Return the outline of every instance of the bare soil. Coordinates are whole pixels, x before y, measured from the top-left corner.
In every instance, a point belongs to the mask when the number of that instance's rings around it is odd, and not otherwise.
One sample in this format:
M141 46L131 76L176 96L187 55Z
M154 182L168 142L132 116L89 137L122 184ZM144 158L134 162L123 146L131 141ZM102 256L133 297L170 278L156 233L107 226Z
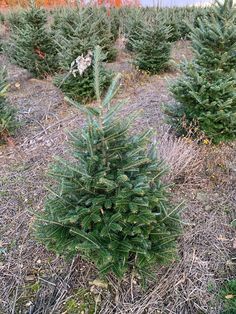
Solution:
M197 183L195 180L196 170L192 174L192 183L177 182L171 189L173 201L177 202L186 201L182 215L184 223L183 234L179 241L179 259L168 266L157 268L149 282L147 289L143 289L137 279L127 278L121 285L113 278L109 278L108 288L99 287L92 282L98 276L94 267L78 258L68 262L48 251L34 240L32 231L33 211L42 211L47 191L46 186L51 184L47 174L48 168L55 155L68 156L68 131L83 127L86 119L78 110L65 102L62 94L51 82L50 78L44 81L33 79L28 72L9 63L6 57L0 55L0 66L6 66L10 83L9 102L18 109L18 119L23 123L15 138L7 145L0 147L0 231L0 313L103 313L138 314L149 313L194 314L198 313L219 314L223 306L217 294L221 284L225 279L232 278L235 274L235 262L236 254L234 245L236 236L230 223L236 216L236 145L232 144L213 147L209 145L196 147L201 156ZM134 133L152 127L161 136L168 128L164 119L162 105L173 101L168 89L168 81L176 78L180 72L173 66L169 72L150 77L134 68L129 54L121 49L117 61L108 65L116 72L122 72L123 78L117 98L125 100L126 104L120 115L126 115L136 110L141 110L140 115L134 125ZM173 60L178 63L185 58L192 58L189 42L181 41L173 46Z

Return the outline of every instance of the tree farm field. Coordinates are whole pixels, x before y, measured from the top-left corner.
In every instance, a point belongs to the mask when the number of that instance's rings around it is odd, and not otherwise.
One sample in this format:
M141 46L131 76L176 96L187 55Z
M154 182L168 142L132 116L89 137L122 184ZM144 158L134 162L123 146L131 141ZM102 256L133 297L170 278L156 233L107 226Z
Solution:
M185 123L185 133L181 134L168 115L169 107L180 101L172 87L184 74L179 64L195 60L194 38L189 35L191 31L176 26L175 15L187 14L196 29L201 29L195 18L196 13L203 20L206 7L186 12L182 9L158 13L151 9L114 9L107 15L106 9L93 9L87 13L78 13L75 8L55 9L45 15L35 6L32 13L5 13L2 18L0 36L0 122L0 159L0 313L108 314L140 314L149 313L172 314L205 314L235 313L236 277L236 145L235 140L228 140L230 134L221 131L220 140L214 141L215 128L209 128L209 133L198 129L199 125ZM54 207L48 200L58 182L51 167L61 157L71 166L75 160L75 146L79 138L86 135L86 124L98 131L103 127L95 122L107 110L112 112L118 103L122 103L113 120L114 125L135 115L129 128L123 137L134 140L141 132L151 131L150 139L145 149L155 147L156 157L166 170L157 174L168 196L168 202L179 209L174 227L180 223L180 231L166 242L174 241L175 256L166 262L157 260L152 264L148 275L143 276L138 267L132 259L132 255L127 258L127 268L111 268L109 272L102 271L101 261L87 257L79 247L74 246L79 253L65 256L52 248L56 238L49 242L50 234L40 239L41 231L37 233L37 228L44 228L43 214L48 205L51 211ZM158 35L153 34L153 43L157 38L161 43L157 51L153 48L141 44L150 33L150 22L155 14L163 14L164 20ZM29 27L23 27L21 23L24 18L30 23L42 23L42 29L37 28L40 39L28 55L23 55L34 40ZM97 36L98 24L87 30L88 19L94 14L99 17L101 30L109 24L110 37L103 31ZM105 190L107 195L112 192L108 181L99 181L99 191ZM114 208L105 204L100 211L101 218ZM107 107L102 108L107 89L111 91ZM140 33L139 22L144 20L147 32ZM66 24L78 14L78 21L71 27ZM61 165L61 176L72 175L75 170L70 167L67 173L62 171ZM85 230L96 229L95 217ZM65 224L75 224L71 215L69 222L63 217ZM75 142L71 144L73 132L77 132ZM83 149L81 144L76 151L79 155ZM60 244L64 241L63 234L58 237ZM65 252L70 245L69 240L64 245ZM122 172L122 176L129 177L128 172ZM143 232L150 227L144 223ZM163 220L172 216L172 211ZM130 219L131 226L137 223ZM197 67L198 74L204 72ZM172 229L165 234L171 235ZM171 34L164 38L162 34Z

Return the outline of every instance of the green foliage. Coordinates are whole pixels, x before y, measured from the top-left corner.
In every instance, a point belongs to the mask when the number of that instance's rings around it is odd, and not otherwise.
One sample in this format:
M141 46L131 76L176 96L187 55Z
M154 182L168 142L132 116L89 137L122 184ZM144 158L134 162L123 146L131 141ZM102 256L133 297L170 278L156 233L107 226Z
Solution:
M172 260L176 253L176 238L180 232L180 223L178 215L178 208L173 208L170 204L166 187L162 183L160 179L163 173L163 167L161 162L157 160L156 153L154 146L150 147L150 130L141 135L130 135L130 127L136 116L123 117L116 115L124 103L111 104L113 97L118 89L119 75L112 83L105 97L101 99L100 82L101 74L100 69L101 51L98 46L95 52L94 71L95 80L94 84L96 93L97 107L81 107L77 104L87 115L87 124L77 132L71 134L71 144L73 148L74 161L69 161L61 158L53 165L50 173L57 183L55 187L49 188L51 192L46 202L45 209L41 214L37 212L35 224L36 237L50 249L60 254L71 257L80 254L86 259L94 263L101 274L113 273L120 278L131 269L141 274L147 274L150 267L159 263L164 263Z
M0 24L3 24L5 20L5 18L4 14L0 12Z
M21 28L24 24L23 12L25 12L21 9L17 9L19 10L13 10L9 12L6 16L6 21L9 26L9 27L13 32L15 28L16 29Z
M46 28L47 16L46 11L40 8L36 8L33 4L28 10L24 11L22 15L23 23L19 27L15 26L12 30L9 41L5 48L6 52L12 61L18 65L30 71L35 77L42 77L55 72L58 67L58 65L55 46L50 32Z
M111 8L110 11L109 24L110 22L110 30L114 40L118 39L121 26L120 13L120 9L116 8Z
M93 314L96 312L96 307L97 307L96 303L94 299L94 295L91 292L84 289L79 289L75 295L67 301L65 303L64 308L67 314L82 314L84 313Z
M54 79L54 84L60 88L65 94L65 95L74 100L80 102L85 103L94 99L95 98L94 79L94 75L93 64L89 67L88 67L82 75L78 74L74 77L71 73L65 74L61 74L57 75ZM106 90L110 83L112 78L112 74L108 71L101 64L101 82L100 87L102 91Z
M223 285L225 286L221 289L220 294L221 298L223 301L223 312L222 310L221 314L236 314L236 280L234 279L232 280L230 280Z
M133 14L129 16L125 32L126 34L126 49L130 51L134 51L134 47L133 46L135 42L139 40L140 35L139 30L143 27L144 21L144 14L141 13L143 12L139 9L140 10L132 10Z
M106 61L113 61L115 60L117 55L117 51L115 47L114 46L116 38L117 40L119 28L117 19L115 19L115 13L108 15L107 9L103 8L95 8L91 11L93 12L92 17L92 21L98 21L97 29L98 33L97 31L99 41L95 44L101 46L103 51L106 55Z
M158 21L156 20L152 23L146 23L141 27L137 27L137 39L133 39L132 48L135 53L135 63L141 70L145 70L151 74L156 74L167 69L170 59L171 45L169 41L170 33L170 27L166 27L166 25L160 20Z
M162 20L167 27L171 27L169 40L174 41L188 38L190 33L190 26L198 26L197 19L199 17L208 17L212 10L210 6L209 8L203 7L196 7L184 7L162 8L150 8L152 7L144 8L145 7L138 8L134 8L124 7L119 10L120 26L125 36L128 40L127 44L127 48L129 51L132 44L128 38L132 38L133 34L137 35L136 31L135 24L139 24L139 22L143 22L150 21L150 19Z
M236 12L231 0L227 0L222 4L218 3L214 8L213 14L198 21L198 27L192 29L191 39L195 57L193 61L185 62L181 67L183 75L171 88L172 93L179 104L171 113L171 117L172 123L178 126L179 130L183 133L193 124L197 125L199 130L215 143L232 140L236 139L236 76L235 72L236 68L236 57L235 53L236 49ZM182 126L184 120L185 130Z
M6 74L5 70L1 70L0 75L0 144L4 143L8 136L13 135L18 123L16 122L15 117L15 110L11 107L8 104L6 98L6 94L8 86L6 80Z
M111 30L112 26L106 12L100 9L87 7L74 10L64 10L58 11L54 18L54 23L52 26L59 55L59 60L62 68L66 69L70 66L71 62L81 55L87 53L88 50L94 50L95 45L100 45L106 55L108 61L114 60L116 56L116 51L114 47L114 42L115 38Z

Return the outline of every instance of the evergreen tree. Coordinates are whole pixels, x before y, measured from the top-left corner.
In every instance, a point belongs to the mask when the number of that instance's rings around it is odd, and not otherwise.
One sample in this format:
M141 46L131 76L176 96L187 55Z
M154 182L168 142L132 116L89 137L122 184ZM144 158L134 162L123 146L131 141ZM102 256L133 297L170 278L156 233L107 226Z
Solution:
M58 64L56 54L57 54L51 34L46 28L47 16L45 10L38 8L33 4L31 4L30 8L23 13L23 24L18 28L16 25L12 30L9 41L5 49L11 60L18 65L30 71L35 77L43 77L56 71Z
M96 7L92 9L92 21L98 21L97 24L97 29L99 41L95 44L101 46L104 53L105 53L106 57L106 61L111 62L115 60L117 55L117 51L114 45L118 35L119 27L117 24L112 22L112 19L111 12L106 9L105 7L97 8Z
M3 24L5 20L5 18L4 14L0 12L0 24Z
M63 72L55 77L54 82L66 95L74 100L85 103L95 98L94 81L94 73L92 64L86 68L84 72L81 74L72 75L72 68L76 59L81 56L85 57L89 51L93 51L96 44L101 42L98 32L99 32L100 18L96 19L92 24L94 13L93 9L89 8L84 8L84 9L73 11L69 10L56 17L56 23L54 27L56 41L58 45L58 54L60 66ZM101 90L105 90L109 86L112 74L101 65L102 73L103 71L101 86ZM105 53L103 62L106 58Z
M139 69L144 70L152 74L156 74L164 70L168 67L168 63L170 59L171 45L169 41L170 33L171 29L168 25L167 27L164 22L160 20L154 20L153 22L149 21L142 26L137 29L137 33L139 37L133 41L132 45L135 53L135 63Z
M113 37L114 42L118 39L121 26L120 9L115 7L110 9L110 16L109 20L110 26L110 31ZM108 11L107 14L108 16Z
M59 60L62 67L68 69L72 61L81 55L87 53L88 50L94 50L95 45L100 45L106 55L107 61L115 60L116 52L114 45L114 41L115 39L111 32L111 25L105 11L104 12L95 8L87 7L72 11L72 10L59 12L54 21L53 27L55 35L55 40L59 54Z
M3 49L3 30L2 28L4 27L5 17L3 14L3 13L0 12L0 55Z
M163 171L162 163L157 160L155 148L148 149L150 142L150 131L140 135L129 135L130 126L135 119L135 115L124 118L116 115L122 106L120 102L111 106L111 101L117 90L117 84L119 77L113 81L105 97L101 99L100 86L100 60L101 50L97 47L95 53L94 71L97 102L97 107L81 107L83 111L87 113L87 125L76 133L71 134L74 162L58 158L58 162L52 168L51 175L57 182L46 202L45 210L41 214L37 214L35 224L37 238L45 244L48 248L62 255L75 256L79 253L86 259L94 263L102 274L113 273L121 279L129 269L141 273L146 273L151 265L172 260L175 255L176 239L180 231L180 224L176 208L171 208L166 188L160 181Z
M0 74L0 144L5 142L9 136L13 135L18 123L16 122L15 117L15 110L11 107L8 104L6 98L6 94L8 86L6 80L6 71L1 69Z
M140 32L136 30L138 30L142 29L143 26L144 28L144 15L140 9L134 9L134 11L127 17L128 21L126 27L125 26L126 42L126 49L132 52L134 51L134 47L133 46L135 42L139 40L140 36Z
M195 56L193 61L185 62L182 66L183 75L171 88L173 94L179 105L173 107L169 112L172 122L177 126L180 133L185 133L191 125L196 125L200 132L204 132L204 135L216 143L223 141L234 140L236 136L236 76L235 72L236 68L236 11L231 0L226 0L223 4L217 3L209 17L198 19L198 27L192 29L191 35L193 50Z
M13 10L9 12L6 16L6 23L12 32L16 28L21 28L24 24L24 17L23 19L24 11L21 9L16 9L18 10Z
M89 102L95 98L94 79L93 63L94 61L92 56L92 62L90 66L88 66L82 74L76 73L76 75L73 75L71 69L69 72L55 76L54 80L54 84L62 90L65 94L67 96L76 101L83 103ZM112 73L105 69L104 65L101 65L101 76L100 87L101 91L105 91L108 87L111 81L112 77Z

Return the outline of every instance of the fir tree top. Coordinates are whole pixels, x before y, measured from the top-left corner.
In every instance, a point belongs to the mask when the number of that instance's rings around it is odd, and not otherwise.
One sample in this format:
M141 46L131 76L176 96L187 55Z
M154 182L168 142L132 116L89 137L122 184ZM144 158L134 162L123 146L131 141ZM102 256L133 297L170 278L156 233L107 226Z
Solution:
M26 23L32 27L40 29L40 28L44 27L47 21L47 15L46 11L42 8L38 8L33 0L30 3L29 9L23 12L23 15L24 23Z

